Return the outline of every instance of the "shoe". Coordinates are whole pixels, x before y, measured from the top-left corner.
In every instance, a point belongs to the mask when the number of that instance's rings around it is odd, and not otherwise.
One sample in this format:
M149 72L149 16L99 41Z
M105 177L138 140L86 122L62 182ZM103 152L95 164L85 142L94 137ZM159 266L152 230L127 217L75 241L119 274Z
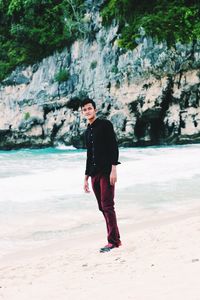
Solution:
M103 247L101 248L100 249L100 253L108 252L114 248L119 248L117 247L121 246L121 242L119 242L119 243L115 245L116 244L109 243Z

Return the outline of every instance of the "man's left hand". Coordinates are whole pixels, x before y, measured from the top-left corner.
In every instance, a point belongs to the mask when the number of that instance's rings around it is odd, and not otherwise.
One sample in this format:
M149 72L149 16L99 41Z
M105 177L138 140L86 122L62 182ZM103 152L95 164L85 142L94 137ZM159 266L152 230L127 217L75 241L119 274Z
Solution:
M117 181L117 175L116 166L113 165L112 168L110 175L110 183L111 185L115 185L115 184Z

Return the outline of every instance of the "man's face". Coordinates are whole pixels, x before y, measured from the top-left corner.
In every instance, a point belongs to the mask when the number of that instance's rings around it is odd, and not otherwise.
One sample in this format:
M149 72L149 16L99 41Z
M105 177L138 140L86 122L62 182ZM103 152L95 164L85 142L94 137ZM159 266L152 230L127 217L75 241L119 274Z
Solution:
M96 109L94 109L93 105L91 103L87 103L89 104L84 105L82 109L82 112L85 117L86 117L89 122L94 120L96 117Z

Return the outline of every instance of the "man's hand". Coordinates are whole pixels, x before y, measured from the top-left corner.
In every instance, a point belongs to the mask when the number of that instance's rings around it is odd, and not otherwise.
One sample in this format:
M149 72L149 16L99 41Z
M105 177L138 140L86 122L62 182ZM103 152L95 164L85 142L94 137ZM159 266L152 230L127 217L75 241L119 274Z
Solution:
M85 193L90 193L88 180L89 176L86 175L84 181L84 189Z
M110 175L110 184L114 186L117 181L117 175L116 166L114 165L112 165L112 167Z

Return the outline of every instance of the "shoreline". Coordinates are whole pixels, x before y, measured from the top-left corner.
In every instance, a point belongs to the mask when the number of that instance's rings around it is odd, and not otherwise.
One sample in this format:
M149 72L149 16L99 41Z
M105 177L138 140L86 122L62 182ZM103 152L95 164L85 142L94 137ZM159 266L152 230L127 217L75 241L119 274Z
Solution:
M87 149L83 147L77 147L76 145L72 145L58 144L54 143L56 144L42 145L44 144L35 145L31 145L31 144L19 146L19 145L14 146L14 144L11 148L11 146L6 147L0 146L0 152L7 152L25 150L46 150L50 149L71 150L75 151L76 149L77 151L81 150L85 151ZM193 145L199 145L200 143L200 137L198 136L197 140L180 140L175 143L157 143L159 144L153 143L148 143L143 142L139 143L119 143L119 148L123 149L127 149L131 148L135 149L140 148L147 148L156 147L160 148L165 147L186 146Z

